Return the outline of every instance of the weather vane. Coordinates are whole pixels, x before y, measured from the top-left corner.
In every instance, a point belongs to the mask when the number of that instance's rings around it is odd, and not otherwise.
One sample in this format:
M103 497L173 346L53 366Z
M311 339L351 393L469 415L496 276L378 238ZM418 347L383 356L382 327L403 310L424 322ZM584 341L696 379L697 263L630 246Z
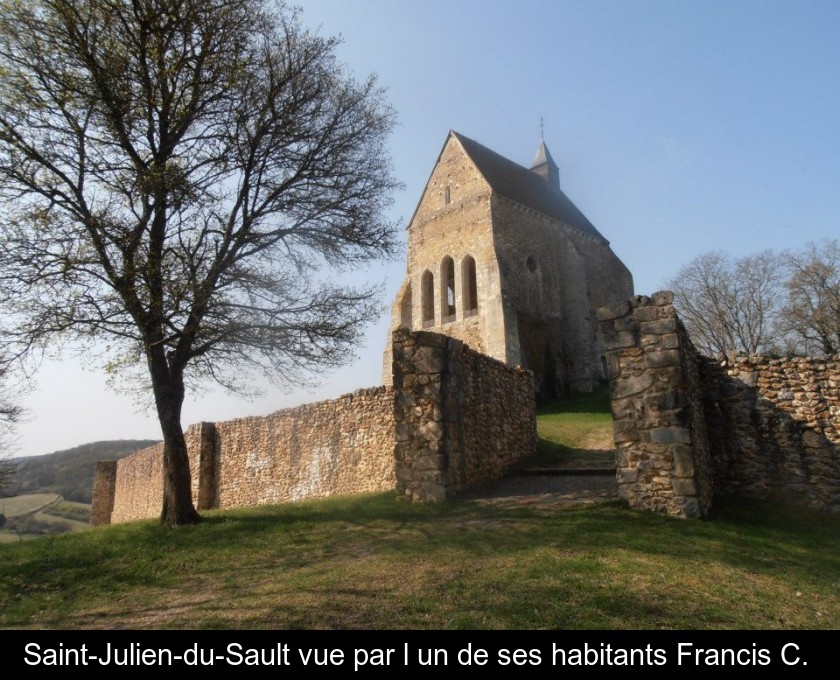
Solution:
M541 139L544 139L544 123L542 115L540 118L540 125L541 135Z

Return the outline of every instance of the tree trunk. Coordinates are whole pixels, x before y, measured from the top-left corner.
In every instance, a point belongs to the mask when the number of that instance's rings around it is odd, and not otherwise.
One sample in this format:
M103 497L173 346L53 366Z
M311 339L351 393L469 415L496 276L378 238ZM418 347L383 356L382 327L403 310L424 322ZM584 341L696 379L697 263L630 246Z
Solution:
M163 504L160 520L162 524L172 527L198 523L201 519L193 504L191 486L191 474L186 444L179 418L165 420L159 411L159 416L164 438L163 466L164 470L163 491Z
M186 443L181 424L181 410L185 393L183 383L183 377L179 371L170 369L162 352L153 352L149 362L158 417L160 423L164 441L163 464L163 505L160 517L161 524L171 527L199 523L201 519L193 504L189 460Z

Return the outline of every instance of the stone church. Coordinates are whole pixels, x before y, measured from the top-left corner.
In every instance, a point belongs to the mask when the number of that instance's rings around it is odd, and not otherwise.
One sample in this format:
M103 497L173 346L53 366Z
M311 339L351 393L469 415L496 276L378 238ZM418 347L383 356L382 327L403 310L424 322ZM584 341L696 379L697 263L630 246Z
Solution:
M560 189L559 168L542 140L529 170L455 131L450 131L408 227L407 275L393 304L391 329L428 330L458 338L476 350L514 366L533 370L541 399L562 393L591 391L604 376L604 349L594 309L632 298L633 290L632 274L611 249L608 241ZM390 341L384 357L384 381L391 384Z

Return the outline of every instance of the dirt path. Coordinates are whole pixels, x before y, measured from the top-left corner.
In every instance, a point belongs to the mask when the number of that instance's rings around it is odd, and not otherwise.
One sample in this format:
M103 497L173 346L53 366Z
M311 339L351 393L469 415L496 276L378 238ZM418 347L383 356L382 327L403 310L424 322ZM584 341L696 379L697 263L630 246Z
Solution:
M531 506L550 506L592 503L617 499L617 483L614 475L513 475L476 489L472 489L465 493L463 498L484 503L502 504L516 507Z

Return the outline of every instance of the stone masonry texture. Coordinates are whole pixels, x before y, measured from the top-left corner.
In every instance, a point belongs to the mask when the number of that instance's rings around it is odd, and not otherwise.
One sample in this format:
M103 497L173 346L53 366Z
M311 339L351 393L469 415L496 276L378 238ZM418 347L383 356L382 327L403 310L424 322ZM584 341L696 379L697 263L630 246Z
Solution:
M709 424L710 442L715 455L717 492L722 495L793 501L812 509L840 512L840 357L774 359L758 356L731 356L724 362L706 359L699 363L705 384L706 417Z
M145 518L158 517L162 509L163 486L163 444L159 443L115 462L116 467L110 523L117 523ZM206 424L200 423L189 427L184 433L190 457L190 467L193 499L198 499L199 483L199 458L197 454L201 449L202 434ZM97 503L95 478L93 503Z
M334 400L309 404L260 417L216 423L217 487L215 507L224 508L253 506L337 495L388 490L394 486L393 394L389 388L381 387L357 391Z
M619 495L633 507L684 517L703 517L711 507L712 489L712 473L695 352L673 309L671 293L664 292L642 297L598 310L606 350L616 448Z
M514 465L536 451L535 397L531 372L511 367L472 350L459 340L434 333L412 333L399 328L394 334L393 347L396 436L397 493L411 500L441 500L455 496L463 490L501 477Z
M779 359L729 356L724 362L698 355L672 305L673 295L667 291L598 309L607 354L616 447L619 493L631 506L683 517L705 516L718 496L733 496L775 500L837 513L840 504L840 357Z
M116 461L98 461L95 465L90 523L95 526L110 524L113 510L115 482L116 476Z

